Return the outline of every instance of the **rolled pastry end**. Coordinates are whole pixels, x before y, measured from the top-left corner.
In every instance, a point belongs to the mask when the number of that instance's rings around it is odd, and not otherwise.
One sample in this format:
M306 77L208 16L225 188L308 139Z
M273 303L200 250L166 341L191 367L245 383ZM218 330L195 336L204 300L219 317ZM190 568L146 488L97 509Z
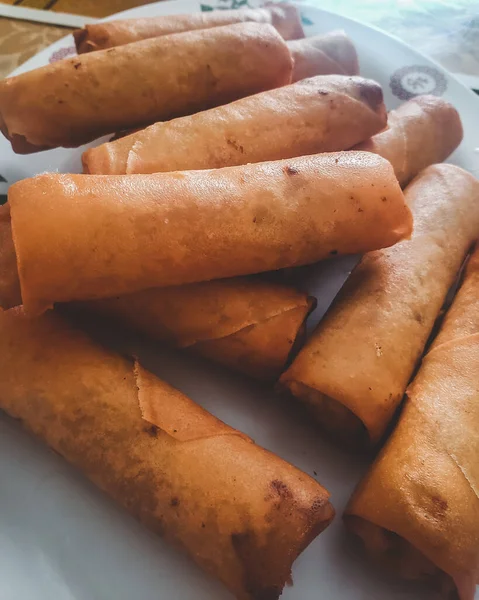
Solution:
M362 421L350 410L345 406L333 398L298 381L289 381L284 384L294 396L300 400L314 419L331 439L335 440L348 447L365 449L370 446L371 442L367 429Z
M383 528L367 520L355 515L344 514L344 521L347 529L361 540L368 555L382 567L388 571L408 580L424 581L439 591L442 597L452 600L466 598L467 594L459 592L458 587L453 578L438 567L421 552L405 539L392 531Z

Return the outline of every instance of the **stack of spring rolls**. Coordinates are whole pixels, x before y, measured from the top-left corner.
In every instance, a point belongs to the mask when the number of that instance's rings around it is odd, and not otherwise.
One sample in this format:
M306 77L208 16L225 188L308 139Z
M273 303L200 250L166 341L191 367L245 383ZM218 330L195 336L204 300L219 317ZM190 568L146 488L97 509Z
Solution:
M466 271L462 287L432 347L419 365L450 288L479 232L479 182L460 168L441 164L462 141L462 128L458 112L442 98L420 95L387 114L380 85L360 76L356 49L343 31L305 38L297 8L285 3L249 9L115 21L88 26L74 34L79 56L0 82L0 128L17 153L83 145L105 134L122 133L111 141L86 150L81 157L83 174L44 174L14 184L0 213L0 392L0 408L15 417L151 529L169 538L242 600L277 599L291 575L292 562L335 516L327 491L318 482L265 450L144 369L133 356L130 361L95 343L72 318L81 313L205 357L267 383L277 382L310 411L323 430L356 447L374 448L384 439L408 394L398 426L348 506L345 521L375 555L407 577L426 577L465 600L471 600L479 569L479 511L477 491L477 371L477 250ZM270 279L266 273L349 254L365 254L321 323L305 344L305 323L316 302L307 293ZM437 466L436 473L423 466L426 460ZM460 443L459 426L468 434Z

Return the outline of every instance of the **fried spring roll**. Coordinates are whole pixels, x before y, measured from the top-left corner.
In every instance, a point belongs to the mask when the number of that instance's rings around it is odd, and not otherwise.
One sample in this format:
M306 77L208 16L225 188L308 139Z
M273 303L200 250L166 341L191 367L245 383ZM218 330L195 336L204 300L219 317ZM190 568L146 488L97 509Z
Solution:
M349 149L359 141L384 128L387 118L381 87L375 82L357 77L326 76L312 78L298 83L245 98L230 104L167 122L157 123L143 130L109 143L87 150L82 157L84 172L94 174L126 174L216 168L269 160L275 160L316 153Z
M366 547L374 556L404 577L429 579L442 586L445 592L455 591L452 597L464 600L473 600L475 585L479 580L479 281L479 248L466 268L464 281L435 341L407 393L407 399L397 427L378 458L353 495L345 514L346 525L363 539Z
M292 82L298 81L312 76L332 74L353 75L359 74L359 64L355 46L344 31L339 30L324 34L288 42L288 46L292 55L294 63Z
M291 83L292 60L285 42L270 24L244 23L207 30L195 31L157 38L63 60L0 82L0 129L11 142L15 152L27 153L59 146L75 147L106 134L192 113L216 106L262 91Z
M369 151L380 155L390 161L393 166L400 185L404 187L422 170L430 165L444 161L461 143L463 136L462 124L458 112L450 103L436 96L423 95L412 99L402 105L396 110L390 112L388 116L388 127L383 132L376 134L373 138L358 145L356 149Z
M83 333L74 329L53 311L37 319L28 319L16 309L0 313L0 407L13 417L21 420L26 427L83 472L86 476L148 527L187 551L201 567L218 578L240 599L278 598L285 583L289 579L292 563L300 553L331 521L334 512L328 501L328 492L309 476L253 443L248 437L221 422L189 399L139 366L97 345Z
M445 299L468 250L479 232L479 182L470 174L455 166L445 164L432 166L422 172L406 190L406 200L413 213L414 227L412 238L391 248L367 254L355 269L325 317L280 381L299 399L310 407L318 421L335 436L360 445L375 444L381 439L401 400Z
M313 299L290 287L251 278L234 278L176 287L148 290L125 296L76 304L78 308L113 320L136 332L210 358L215 361L262 380L275 380L284 369L295 343L301 337L305 320L313 305Z
M213 170L118 176L45 174L16 183L9 190L10 212L23 304L29 314L40 314L54 303L116 296L143 290L260 272L315 262L333 254L348 254L388 246L411 234L412 216L388 162L369 153L343 152Z
M73 33L78 54L92 51L105 49L151 38L195 30L208 29L215 27L246 22L267 23L273 25L285 40L303 38L304 34L299 13L295 5L284 3L272 5L267 5L263 8L235 10L222 10L198 13L118 20L89 24Z

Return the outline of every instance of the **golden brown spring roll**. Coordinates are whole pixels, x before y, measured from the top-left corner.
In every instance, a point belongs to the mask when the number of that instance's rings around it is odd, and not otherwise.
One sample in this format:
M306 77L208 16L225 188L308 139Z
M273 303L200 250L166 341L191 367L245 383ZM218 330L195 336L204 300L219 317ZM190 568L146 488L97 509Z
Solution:
M361 444L376 443L381 439L401 400L448 292L469 248L479 233L479 182L470 174L455 166L445 164L432 166L423 171L406 189L406 200L413 213L414 227L412 238L389 249L369 253L361 260L323 320L280 381L299 399L310 407L318 421L336 436Z
M381 561L407 578L429 579L443 587L445 591L456 590L452 597L464 600L473 600L475 585L479 580L479 292L479 249L466 268L464 281L435 341L407 393L407 399L396 429L376 461L353 495L345 514L346 525L363 539L367 549Z
M37 319L27 319L17 308L0 314L0 407L13 417L21 420L26 427L83 472L91 480L153 531L162 535L189 553L200 566L219 579L240 599L278 598L290 574L292 563L299 554L331 521L334 512L328 501L328 492L309 476L253 443L248 437L221 422L182 394L140 367L97 345L82 332L73 328L53 311Z
M355 149L370 151L382 156L391 162L401 187L405 186L422 170L430 165L444 161L457 147L461 143L463 136L462 124L457 110L449 103L443 99L435 96L425 95L409 100L388 115L388 127L382 132L377 134L373 138L358 145Z
M286 3L267 5L262 8L234 10L220 10L209 12L202 12L187 14L117 20L90 24L73 32L74 39L78 54L109 48L161 36L246 22L267 23L273 25L285 40L303 38L304 34L299 13L294 5Z
M11 142L15 152L26 153L59 146L75 147L106 134L192 113L216 106L262 91L291 83L292 60L285 42L271 24L243 23L234 25L161 37L76 57L68 58L0 82L0 129Z
M343 152L211 170L123 176L45 174L16 183L9 190L12 229L18 266L23 305L29 314L40 314L54 303L116 296L143 290L260 272L315 262L331 255L361 252L390 245L410 235L412 218L391 167L385 159L369 153Z
M77 303L76 307L113 320L153 339L166 342L180 348L185 348L246 374L262 380L275 380L284 369L295 343L302 335L304 322L313 305L313 299L293 288L254 278L233 278L174 287L148 290L125 296L82 303Z
M375 82L357 77L334 76L314 77L291 85L245 98L230 104L166 122L157 123L143 130L109 143L87 150L82 157L84 172L94 174L126 174L214 168L271 160L275 160L315 153L348 149L386 126L387 118L381 87Z
M288 46L292 55L294 63L292 80L293 82L317 75L337 74L350 75L359 75L359 64L355 46L344 31L339 30L324 34L288 42Z

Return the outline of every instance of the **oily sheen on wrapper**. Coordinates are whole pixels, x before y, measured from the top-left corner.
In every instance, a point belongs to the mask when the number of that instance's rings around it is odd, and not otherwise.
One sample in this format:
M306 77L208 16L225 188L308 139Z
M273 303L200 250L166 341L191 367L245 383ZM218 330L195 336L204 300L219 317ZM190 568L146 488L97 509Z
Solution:
M221 422L178 391L126 359L99 346L53 311L34 319L26 318L19 308L0 313L0 407L79 469L98 486L150 529L166 538L188 553L206 571L219 579L241 600L277 599L290 575L292 563L301 551L328 525L334 514L326 491L316 481L279 458L256 445L246 436Z
M119 297L74 304L74 308L108 319L133 331L179 348L183 348L258 379L270 381L277 379L283 370L296 345L302 340L305 319L314 306L314 299L290 287L255 278L240 277L167 288L156 288Z
M89 24L73 33L78 54L109 48L160 36L245 22L267 23L273 25L284 39L291 39L302 38L304 34L298 9L293 4L282 3L273 5L266 4L263 8L234 10L221 10L186 14L115 20L104 22Z
M405 198L413 213L414 227L412 238L391 248L366 254L353 272L326 315L281 380L290 391L310 408L318 421L337 437L363 445L380 441L401 400L450 288L470 247L479 233L479 182L470 174L458 167L444 164L427 167L406 189Z
M448 598L473 599L479 576L479 268L479 250L475 251L466 269L463 283L446 317L439 333L407 393L406 402L395 431L353 495L345 512L345 523L355 533L361 537L370 553L383 564L407 578L430 579L442 588Z
M101 176L49 174L18 182L9 189L9 200L23 306L29 314L40 314L54 303L116 296L142 290L259 272L315 262L332 255L362 252L391 245L411 234L412 218L389 162L373 154L346 152L327 154L213 170L164 173L149 175Z
M122 138L84 151L82 158L84 172L94 174L126 174L216 168L270 160L276 160L322 152L346 150L383 129L388 122L380 84L363 78L330 75L311 78L297 83L244 98L232 103L188 116L156 124Z
M292 60L285 42L270 24L242 23L233 25L154 38L106 50L68 58L0 82L0 129L11 142L15 152L26 153L62 146L76 147L106 134L148 125L155 122L189 114L227 103L242 97L291 83Z
M462 124L458 112L450 103L439 97L427 95L420 95L408 101L389 113L387 128L370 139L356 146L357 150L364 150L376 153L384 157L392 164L399 182L403 188L422 170L430 165L444 161L457 147L461 143L463 136Z

